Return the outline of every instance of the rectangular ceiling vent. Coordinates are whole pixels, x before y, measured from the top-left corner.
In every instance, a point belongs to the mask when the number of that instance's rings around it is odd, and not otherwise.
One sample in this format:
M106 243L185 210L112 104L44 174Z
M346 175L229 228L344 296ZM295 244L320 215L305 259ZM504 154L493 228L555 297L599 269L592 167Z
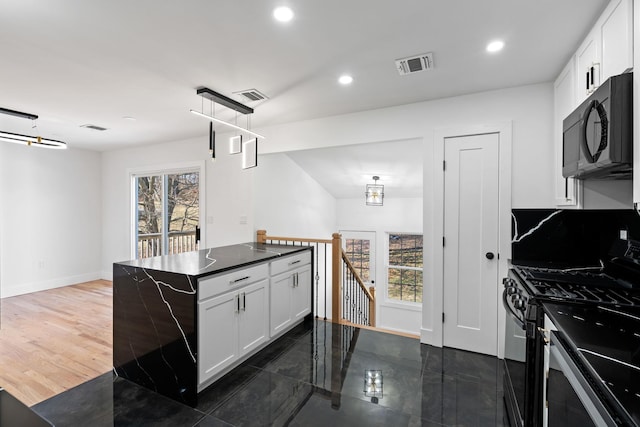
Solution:
M86 128L98 131L105 131L108 129L106 128L95 125L90 124L86 124L84 125L79 126L85 128Z
M399 59L395 61L398 71L400 75L406 75L424 71L430 70L434 68L433 53L430 52L423 54L406 58Z
M243 96L245 98L250 101L255 102L264 100L268 99L268 97L259 91L255 89L250 89L246 90L240 91L232 93Z

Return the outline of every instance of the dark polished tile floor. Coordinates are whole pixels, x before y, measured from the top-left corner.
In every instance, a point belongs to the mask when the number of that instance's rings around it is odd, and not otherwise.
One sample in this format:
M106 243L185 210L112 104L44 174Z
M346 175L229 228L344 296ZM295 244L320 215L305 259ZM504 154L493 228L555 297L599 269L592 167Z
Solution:
M414 339L314 320L306 325L300 325L214 384L199 395L199 405L194 408L175 402L131 382L108 373L38 404L33 409L58 427L73 426L245 426L281 425L304 426L355 426L362 425L387 426L505 426L500 363L497 358L446 348L437 348L421 344ZM383 377L382 396L376 400L364 394L364 376L366 370L380 370Z

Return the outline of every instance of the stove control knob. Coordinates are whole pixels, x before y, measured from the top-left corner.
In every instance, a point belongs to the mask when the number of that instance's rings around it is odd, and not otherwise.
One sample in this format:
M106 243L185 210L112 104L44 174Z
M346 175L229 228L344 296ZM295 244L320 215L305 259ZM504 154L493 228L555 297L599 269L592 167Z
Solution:
M522 311L524 310L526 303L524 299L516 299L518 300L514 301L514 308L515 308Z
M517 288L512 286L507 288L507 294L509 295L513 295L517 293L518 291L518 289Z

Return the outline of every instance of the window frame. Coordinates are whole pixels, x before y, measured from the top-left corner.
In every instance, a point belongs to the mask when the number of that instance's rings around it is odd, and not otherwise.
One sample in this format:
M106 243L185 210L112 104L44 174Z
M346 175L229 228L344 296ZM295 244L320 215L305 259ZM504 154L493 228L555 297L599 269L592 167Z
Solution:
M387 231L385 234L385 240L384 267L385 285L384 300L386 304L397 304L403 306L407 306L421 308L424 300L424 233L420 232L395 232ZM423 238L423 248L422 246L423 256L422 267L414 267L390 264L390 235L400 235L419 236ZM389 295L390 286L389 279L389 271L391 268L409 271L418 271L422 272L422 293L421 302L409 301L391 298Z
M199 161L195 162L188 162L127 169L129 194L129 237L130 259L135 260L137 256L137 236L138 231L137 204L138 204L136 178L145 176L177 174L183 173L196 172L199 174L199 213L200 245L201 249L206 247L206 198L206 165L204 161ZM163 187L165 185L163 177ZM166 220L163 216L163 222Z

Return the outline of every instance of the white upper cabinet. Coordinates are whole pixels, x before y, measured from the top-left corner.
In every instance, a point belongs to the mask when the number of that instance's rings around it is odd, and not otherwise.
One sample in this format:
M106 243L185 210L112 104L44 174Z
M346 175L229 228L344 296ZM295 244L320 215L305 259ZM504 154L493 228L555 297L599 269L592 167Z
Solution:
M575 55L576 73L576 78L574 79L576 86L575 94L577 95L573 102L574 106L578 105L600 85L600 44L597 36L599 32L593 29L579 48Z
M554 83L554 126L553 124L555 155L555 197L556 205L561 207L580 206L581 180L565 179L562 175L562 121L609 77L620 74L634 66L634 19L633 0L611 0L604 11Z
M633 67L633 0L612 0L578 49L575 55L576 73L576 107L603 82L611 76L621 74L626 70Z
M609 77L623 73L626 69L633 68L633 4L632 0L618 0L611 3L601 18L598 22L598 27L600 36L601 56L601 77L603 82Z

